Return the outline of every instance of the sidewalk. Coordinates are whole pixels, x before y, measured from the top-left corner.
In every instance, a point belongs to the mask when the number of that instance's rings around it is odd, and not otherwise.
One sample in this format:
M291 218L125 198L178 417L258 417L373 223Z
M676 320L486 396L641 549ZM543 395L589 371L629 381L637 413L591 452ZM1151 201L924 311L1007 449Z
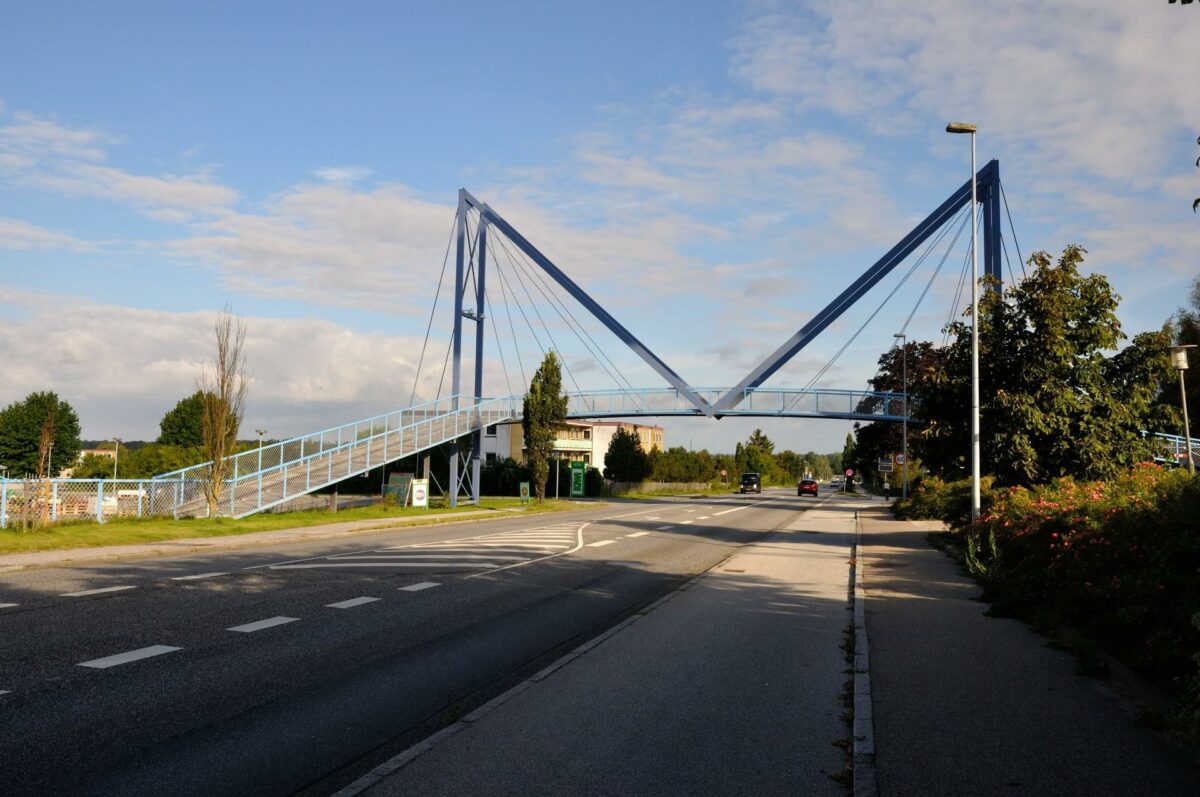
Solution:
M114 559L128 559L178 555L200 551L228 550L299 542L343 536L359 532L420 525L445 520L470 520L485 517L503 517L505 513L516 513L524 510L516 509L486 509L477 511L432 514L418 517L403 516L317 525L295 528L219 536L181 539L152 543L61 549L0 555L0 572L30 567L70 565Z
M731 795L844 795L846 788L833 778L842 774L848 755L834 743L849 737L841 694L848 679L841 643L850 621L848 606L849 553L853 538L853 513L814 509L760 542L746 546L721 565L375 771L339 793L390 797L410 794Z
M985 617L986 605L975 600L980 591L949 556L929 546L925 537L934 526L893 520L888 509L877 507L861 512L864 573L877 776L880 795L1200 795L1200 773L1195 760L1157 734L1136 725L1136 710L1099 681L1075 675L1072 655L1049 648L1045 640L1019 621Z

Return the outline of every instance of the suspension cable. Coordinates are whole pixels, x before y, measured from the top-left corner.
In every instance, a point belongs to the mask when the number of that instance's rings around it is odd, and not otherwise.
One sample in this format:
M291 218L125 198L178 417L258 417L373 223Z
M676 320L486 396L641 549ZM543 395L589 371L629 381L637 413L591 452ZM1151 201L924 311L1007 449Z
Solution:
M1017 239L1015 227L1007 201L1005 189L1002 182L998 181L1000 185L1001 193L1006 212L1013 235L1013 239L1014 247L1017 251L1018 261L1022 267L1023 279L1027 278L1024 260L1020 250L1019 243Z
M445 276L450 248L453 242L457 218L455 213L455 223L452 223L443 261L441 272L422 347L417 368L414 377L413 389L410 395L409 406L413 406L416 391L419 381L424 358L429 340L433 321Z
M528 386L529 384L523 364L519 346L516 339L515 330L508 301L505 283L502 278L499 281L514 348L517 358L522 377L522 384ZM496 268L499 276L499 266L497 261Z
M962 218L956 231L946 250L910 313L901 328L901 334L906 334L908 327L927 295L934 281L940 273L966 225L967 217L971 214L964 210ZM942 230L947 230L950 225L944 225Z

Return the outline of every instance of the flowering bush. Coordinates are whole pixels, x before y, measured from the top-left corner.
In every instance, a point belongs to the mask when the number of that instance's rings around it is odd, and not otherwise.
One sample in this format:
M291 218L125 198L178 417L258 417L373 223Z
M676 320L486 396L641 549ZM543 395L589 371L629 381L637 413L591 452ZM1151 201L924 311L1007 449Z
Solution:
M936 519L944 521L953 527L962 528L970 522L971 492L971 483L969 479L947 482L936 476L930 475L922 478L906 499L895 503L895 514L902 519ZM981 502L983 510L990 506L993 477L984 475L981 479Z
M1031 489L1017 487L996 491L980 522L967 530L968 564L984 581L988 597L998 609L1055 625L1067 625L1102 643L1105 648L1148 676L1198 704L1187 710L1200 719L1199 628L1192 620L1200 610L1200 481L1179 470L1167 471L1147 462L1110 481L1078 482L1068 478Z

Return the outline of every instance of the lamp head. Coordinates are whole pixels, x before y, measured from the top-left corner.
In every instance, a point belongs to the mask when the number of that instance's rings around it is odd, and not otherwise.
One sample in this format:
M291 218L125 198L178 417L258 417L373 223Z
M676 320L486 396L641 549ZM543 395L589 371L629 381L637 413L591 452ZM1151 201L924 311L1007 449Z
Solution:
M1181 345L1171 347L1171 352L1172 366L1177 370L1182 371L1189 369L1188 361L1187 350L1196 347L1195 345Z
M977 126L973 124L960 122L952 122L946 125L946 132L951 133L977 133Z

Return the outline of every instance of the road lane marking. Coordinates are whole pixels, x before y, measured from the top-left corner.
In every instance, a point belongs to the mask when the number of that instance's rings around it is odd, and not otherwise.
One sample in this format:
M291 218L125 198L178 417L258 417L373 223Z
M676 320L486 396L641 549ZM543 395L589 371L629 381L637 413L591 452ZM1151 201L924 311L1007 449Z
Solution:
M626 535L627 537L631 537L635 538L645 536L651 532L645 531L640 531L642 532L637 532ZM670 526L662 527L663 528L670 528Z
M117 586L93 589L61 594L60 597L80 597L135 589L136 585L129 585L125 586Z
M661 526L656 528L656 530L667 530L673 528L674 526L672 523L671 525L667 525ZM642 532L642 534L649 533L647 532Z
M702 516L696 519L700 520L706 520L710 518L710 516Z
M187 581L194 580L205 579L229 574L226 572L208 572L210 573L205 573L174 577L169 580Z
M362 567L390 567L394 568L413 567L429 568L433 567L442 568L464 568L473 569L487 564L489 560L484 562L465 563L420 561L416 562L398 562L394 561L382 562L358 562L338 563L326 562L310 564L280 565L271 567L271 569L308 569Z
M548 559L571 554L579 550L583 547L583 531L587 526L591 525L592 521L588 521L580 525L576 530L576 543L574 547L568 550L556 553L552 553L523 562L514 563L465 577L471 579L492 574L514 568L521 567Z
M588 544L588 547L600 547L611 544L615 543L617 541L612 539L608 539Z
M163 645L156 645L81 663L77 666L99 669L103 669L176 651L182 648Z
M380 598L363 596L325 605L329 608L346 609L362 605L380 600Z
M422 582L399 588L400 591L404 591L415 592L439 586L440 584L436 582Z
M11 690L0 690L0 695L9 694L11 694Z
M382 560L429 559L448 560L452 559L475 560L486 560L490 561L497 560L524 561L528 556L519 556L492 554L466 554L454 553L450 554L416 553L396 554L381 553L377 554L367 554L345 555L331 558L341 561L350 560L377 559Z
M0 609L16 607L20 605L16 603L0 603Z
M243 633L250 633L259 631L268 628L296 621L300 618L280 616L270 618L226 629L225 630Z
M695 522L694 520L688 520L686 521L682 521L681 525L686 525L691 524Z

